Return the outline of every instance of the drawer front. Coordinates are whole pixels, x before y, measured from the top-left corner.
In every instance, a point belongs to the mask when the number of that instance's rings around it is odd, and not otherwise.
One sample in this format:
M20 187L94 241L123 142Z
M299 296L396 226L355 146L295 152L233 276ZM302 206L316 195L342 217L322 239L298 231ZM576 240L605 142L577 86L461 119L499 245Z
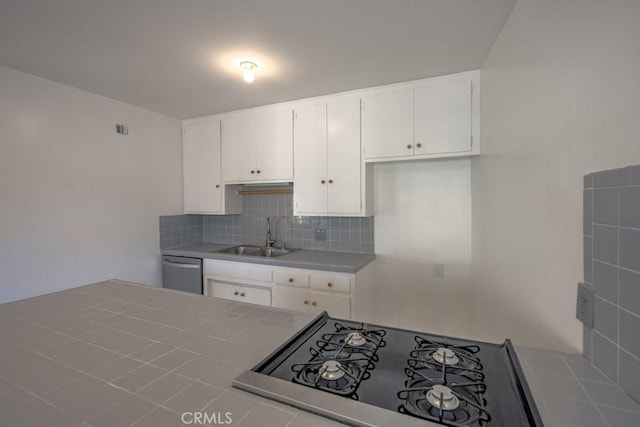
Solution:
M271 290L266 288L260 288L228 284L225 283L213 282L211 296L237 301L262 305L271 306Z
M349 319L351 318L350 307L350 296L342 293L309 291L309 296L311 303L311 312L318 314L326 310L330 316L338 318Z
M270 283L272 282L273 269L269 268L255 266L248 263L234 262L210 262L205 264L205 274L216 277L224 277L234 279L240 279Z
M310 287L313 289L328 291L332 291L350 293L350 280L348 277L340 276L320 275L316 275L314 274L310 276Z
M275 279L275 283L282 285L286 285L298 287L302 287L309 288L309 275L305 273L298 272L292 271L284 271L276 270L274 273Z

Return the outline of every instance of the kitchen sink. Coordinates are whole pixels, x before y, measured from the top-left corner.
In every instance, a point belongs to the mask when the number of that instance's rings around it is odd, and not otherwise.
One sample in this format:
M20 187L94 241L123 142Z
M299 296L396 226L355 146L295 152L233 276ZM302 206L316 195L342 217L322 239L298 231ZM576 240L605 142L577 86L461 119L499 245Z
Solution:
M263 247L251 245L241 245L217 251L215 252L233 254L249 256L270 257L276 257L284 255L294 251L294 249L280 249L272 247Z

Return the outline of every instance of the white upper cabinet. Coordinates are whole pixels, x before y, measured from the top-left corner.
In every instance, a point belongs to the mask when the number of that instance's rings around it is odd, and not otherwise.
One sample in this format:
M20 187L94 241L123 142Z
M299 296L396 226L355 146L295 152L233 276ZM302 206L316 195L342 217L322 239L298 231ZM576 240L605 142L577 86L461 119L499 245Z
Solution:
M184 213L203 213L214 214L239 213L241 208L238 196L232 194L231 189L226 189L222 182L221 169L220 120L200 120L185 122L183 128L183 163Z
M464 80L450 83L435 84L415 89L414 98L415 154L430 154L460 152L471 152L472 134L472 84L470 80Z
M230 115L222 120L222 147L223 169L223 178L225 182L239 182L255 180L256 160L255 162L256 142L255 115L252 111L251 113L242 113Z
M362 185L362 176L360 150L360 102L358 97L332 99L328 102L302 104L294 108L294 215L318 215L327 214L334 215L355 216L363 214L361 193Z
M415 158L453 157L479 154L479 98L478 94L479 76L477 71L449 76L400 85L363 95L362 130L363 156L366 161L388 161Z
M270 106L256 110L256 179L262 181L291 181L293 177L293 113L292 108Z
M362 127L362 140L364 148L364 157L368 159L403 156L413 154L412 147L414 138L413 121L413 89L400 89L398 90L381 92L363 96Z
M293 177L293 169L292 112L290 108L279 108L275 106L261 108L231 114L222 118L222 141L223 175L224 182L233 183L274 182L291 181Z
M294 213L327 213L327 120L325 103L299 105L294 111Z
M329 101L327 107L327 212L337 214L360 214L362 202L361 195L361 172L360 117L360 98L355 98L341 100Z

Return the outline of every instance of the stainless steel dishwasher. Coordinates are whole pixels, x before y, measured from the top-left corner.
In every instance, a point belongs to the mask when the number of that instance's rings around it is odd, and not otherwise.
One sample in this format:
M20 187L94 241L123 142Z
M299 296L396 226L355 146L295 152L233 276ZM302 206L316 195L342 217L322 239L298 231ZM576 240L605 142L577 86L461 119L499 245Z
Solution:
M163 256L162 260L163 282L163 287L176 290L199 294L203 295L202 278L202 259L198 258L181 257L177 256Z

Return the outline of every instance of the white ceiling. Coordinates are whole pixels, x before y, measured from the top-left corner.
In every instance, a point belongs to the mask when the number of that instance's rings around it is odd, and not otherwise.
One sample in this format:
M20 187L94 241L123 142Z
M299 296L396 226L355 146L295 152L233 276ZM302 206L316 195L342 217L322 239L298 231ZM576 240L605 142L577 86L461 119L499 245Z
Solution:
M18 70L179 118L185 118L360 88L475 69L479 67L518 0L54 0L0 0L0 65ZM242 82L239 70L233 69L233 61L243 55L254 57L265 66L251 85Z

